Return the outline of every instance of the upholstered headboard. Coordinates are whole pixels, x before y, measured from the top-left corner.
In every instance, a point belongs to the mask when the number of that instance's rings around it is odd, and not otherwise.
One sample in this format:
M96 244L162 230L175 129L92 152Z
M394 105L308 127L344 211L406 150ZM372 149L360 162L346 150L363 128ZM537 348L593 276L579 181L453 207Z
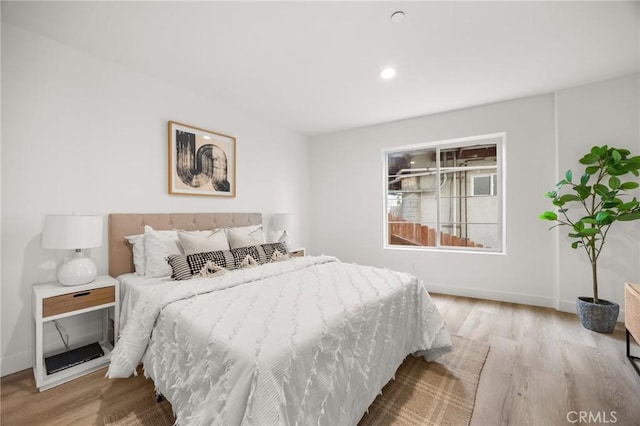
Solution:
M226 227L235 227L262 224L262 213L164 213L144 214L126 213L124 214L109 214L109 274L114 277L125 273L134 272L132 248L124 237L130 235L140 234L144 233L144 226L148 225L157 230L169 230L173 229L190 230L205 230Z

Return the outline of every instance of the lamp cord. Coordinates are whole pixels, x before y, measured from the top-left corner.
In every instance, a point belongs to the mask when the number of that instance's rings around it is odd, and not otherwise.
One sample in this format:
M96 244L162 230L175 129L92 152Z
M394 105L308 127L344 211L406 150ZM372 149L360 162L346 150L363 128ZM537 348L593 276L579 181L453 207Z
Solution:
M66 330L61 326L60 326L56 320L52 320L64 345L67 351L71 350L70 349L68 342L69 342L69 336ZM63 335L63 331L64 333L64 338Z

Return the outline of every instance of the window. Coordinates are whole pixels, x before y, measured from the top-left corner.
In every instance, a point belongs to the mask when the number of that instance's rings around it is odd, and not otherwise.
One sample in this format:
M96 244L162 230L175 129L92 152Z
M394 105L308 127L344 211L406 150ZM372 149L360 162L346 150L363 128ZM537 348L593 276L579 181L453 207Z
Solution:
M504 187L503 183L504 133L427 143L406 147L384 150L385 196L385 248L459 250L500 253L504 251Z
M472 176L472 196L493 196L497 195L497 183L496 174L490 174L492 175L480 176Z

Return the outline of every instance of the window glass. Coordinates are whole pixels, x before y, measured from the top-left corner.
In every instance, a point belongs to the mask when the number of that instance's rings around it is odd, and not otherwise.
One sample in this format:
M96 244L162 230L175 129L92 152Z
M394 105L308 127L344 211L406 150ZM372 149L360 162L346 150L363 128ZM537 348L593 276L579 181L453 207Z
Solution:
M446 249L503 252L503 234L502 213L503 199L501 194L502 158L504 135L499 134L417 145L401 149L385 150L386 199L385 248Z

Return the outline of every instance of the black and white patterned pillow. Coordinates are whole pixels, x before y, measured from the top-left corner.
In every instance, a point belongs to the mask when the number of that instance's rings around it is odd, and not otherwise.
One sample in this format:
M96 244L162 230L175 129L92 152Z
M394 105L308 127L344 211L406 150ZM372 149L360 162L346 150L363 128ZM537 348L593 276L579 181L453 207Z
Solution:
M241 247L229 250L231 253L234 259L235 268L239 268L246 257L250 256L260 264L267 263L261 259L258 252L257 247L259 246L248 246L246 247Z
M243 260L249 255L260 264L269 263L276 250L284 254L288 253L286 246L281 243L272 243L220 251L207 252L187 255L170 255L167 260L172 269L172 278L176 280L187 280L199 274L203 267L210 261L219 266L228 270L236 269L240 268Z
M192 275L195 275L210 261L219 266L229 270L237 268L235 264L233 256L230 250L225 250L221 251L217 251L200 253L189 255L187 255L187 262L189 265Z
M170 255L166 259L172 269L172 273L171 278L175 280L187 280L193 277L187 258L188 255Z

